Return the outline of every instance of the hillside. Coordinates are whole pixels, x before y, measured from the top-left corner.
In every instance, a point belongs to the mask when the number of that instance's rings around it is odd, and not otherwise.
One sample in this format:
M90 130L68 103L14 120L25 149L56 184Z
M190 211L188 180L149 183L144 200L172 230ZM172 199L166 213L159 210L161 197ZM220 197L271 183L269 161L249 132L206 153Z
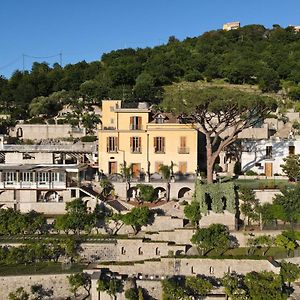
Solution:
M284 29L275 24L271 30L259 25L249 25L233 31L210 31L198 37L190 38L180 41L171 36L167 44L152 48L138 49L123 49L104 54L100 61L90 63L82 62L73 65L69 64L62 68L57 64L49 66L45 63L34 63L30 72L16 71L9 80L0 76L0 103L1 113L11 113L13 118L21 118L26 119L40 115L53 116L66 104L70 103L78 106L78 97L82 98L79 110L83 107L88 107L104 98L119 98L129 101L148 101L152 103L158 103L162 97L163 86L182 81L194 82L200 80L205 83L219 78L230 84L251 86L255 89L259 88L264 92L277 92L283 89L283 94L287 93L294 100L300 100L300 32L296 32L290 27Z

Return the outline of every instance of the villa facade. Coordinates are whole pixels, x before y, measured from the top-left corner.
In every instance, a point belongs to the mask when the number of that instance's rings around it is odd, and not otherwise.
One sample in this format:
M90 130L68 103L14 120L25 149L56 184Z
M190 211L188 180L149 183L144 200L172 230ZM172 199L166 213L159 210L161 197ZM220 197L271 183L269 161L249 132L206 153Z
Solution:
M194 125L183 121L168 113L159 113L153 114L145 103L139 103L137 107L131 108L123 108L121 100L103 100L102 103L103 116L101 125L98 132L99 142L99 171L105 174L110 174L121 173L123 166L131 166L133 177L148 176L154 173L159 173L159 169L161 165L173 166L173 172L181 175L194 174L197 169L197 143L198 132Z

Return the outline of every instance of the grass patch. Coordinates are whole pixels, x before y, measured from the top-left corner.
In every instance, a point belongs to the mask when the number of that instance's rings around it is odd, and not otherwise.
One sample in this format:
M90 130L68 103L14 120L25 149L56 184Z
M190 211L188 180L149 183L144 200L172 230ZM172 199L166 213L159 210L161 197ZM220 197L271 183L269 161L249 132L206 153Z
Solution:
M232 181L238 186L242 186L247 187L251 189L261 189L259 190L266 189L280 189L289 186L294 185L287 180L281 179L258 179L252 178L254 179L237 179Z
M87 265L74 264L68 265L64 265L60 263L50 262L39 262L41 263L23 264L0 264L0 276L8 276L29 275L52 274L67 274L81 272Z

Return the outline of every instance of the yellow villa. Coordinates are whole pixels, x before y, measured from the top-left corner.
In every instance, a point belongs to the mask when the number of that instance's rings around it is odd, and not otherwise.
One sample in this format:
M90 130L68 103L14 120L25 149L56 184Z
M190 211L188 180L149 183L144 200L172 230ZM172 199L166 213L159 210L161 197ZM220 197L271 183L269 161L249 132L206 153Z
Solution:
M121 100L102 100L102 123L98 130L99 138L99 171L108 174L121 173L122 166L131 166L133 177L147 176L151 174L159 172L160 165L173 165L173 172L180 174L191 174L196 172L197 168L197 139L198 133L193 124L185 123L180 119L173 116L172 114L159 112L155 114L149 109L147 103L139 103L133 108L129 108L123 107Z

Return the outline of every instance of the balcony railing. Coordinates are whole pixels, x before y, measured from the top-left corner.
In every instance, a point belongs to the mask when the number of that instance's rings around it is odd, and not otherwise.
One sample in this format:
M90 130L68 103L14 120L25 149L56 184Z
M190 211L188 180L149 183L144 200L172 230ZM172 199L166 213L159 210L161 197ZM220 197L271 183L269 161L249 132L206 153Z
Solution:
M108 147L107 148L107 153L118 153L118 151L117 147L112 148Z
M154 153L159 154L165 154L165 149L163 148L158 149L160 148L154 148Z
M103 130L116 130L116 127L114 126L105 126L104 125Z
M187 147L179 147L178 149L178 153L181 154L189 154L190 153L190 149Z
M142 130L142 126L137 124L130 124L129 126L129 130Z
M131 147L131 153L134 153L138 154L142 153L142 151L141 147L139 147L135 148Z

